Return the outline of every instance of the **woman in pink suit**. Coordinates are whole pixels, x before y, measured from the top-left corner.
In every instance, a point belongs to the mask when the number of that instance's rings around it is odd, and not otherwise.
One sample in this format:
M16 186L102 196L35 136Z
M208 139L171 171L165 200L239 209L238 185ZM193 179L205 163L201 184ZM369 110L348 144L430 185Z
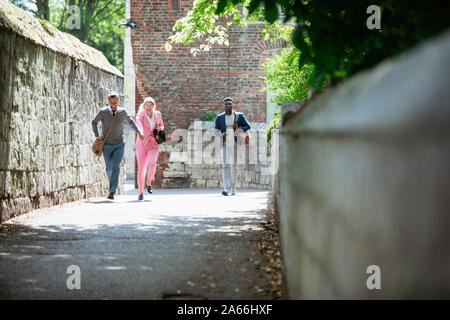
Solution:
M152 194L151 182L155 180L154 176L156 169L156 164L159 151L159 144L157 143L153 134L153 130L156 128L158 132L164 129L161 113L155 110L155 102L153 98L147 97L140 106L136 119L136 123L141 133L142 131L145 139L137 139L135 148L138 165L138 174L139 200L143 200L143 195L146 171L147 169L147 191Z

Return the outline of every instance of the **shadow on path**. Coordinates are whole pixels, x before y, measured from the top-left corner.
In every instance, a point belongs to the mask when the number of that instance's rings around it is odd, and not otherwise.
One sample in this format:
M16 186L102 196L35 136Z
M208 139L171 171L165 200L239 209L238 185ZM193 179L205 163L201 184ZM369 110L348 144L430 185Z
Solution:
M262 234L261 217L249 207L264 195L252 192L240 194L241 200L236 197L230 202L218 196L224 202L217 204L214 199L217 191L202 190L197 194L183 190L159 190L146 201L130 200L130 194L118 197L116 202L95 199L78 207L62 208L46 214L41 213L27 224L4 224L0 234L0 299L160 299L177 297L211 299L265 299L258 293L260 288L267 285L265 278L259 267L263 258L258 253L256 246ZM68 290L66 284L68 277L67 268L71 265L78 265L81 271L81 290ZM181 196L188 197L190 202L185 201ZM230 209L225 208L228 202Z

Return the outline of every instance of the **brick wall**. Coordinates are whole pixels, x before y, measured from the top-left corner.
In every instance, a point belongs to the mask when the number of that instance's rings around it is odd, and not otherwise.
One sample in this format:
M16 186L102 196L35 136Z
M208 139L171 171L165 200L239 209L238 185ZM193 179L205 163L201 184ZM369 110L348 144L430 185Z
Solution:
M164 44L169 36L173 33L172 28L176 20L186 15L191 8L193 1L180 1L179 11L170 11L171 0L130 0L130 8L131 18L138 26L131 31L131 41L136 78L136 109L146 96L151 96L155 99L169 133L178 128L187 128L192 119L197 119L209 109L217 114L223 111L223 97L232 96L235 101L234 108L244 113L250 122L266 122L266 96L262 65L269 50L281 47L282 43L273 44L269 41L263 41L260 24L250 24L246 27L229 26L229 47L214 47L209 53L200 53L195 57L189 53L189 47L175 44L171 52L165 52ZM158 161L159 166L156 175L156 186L162 183L162 172L166 169L170 153L161 152Z

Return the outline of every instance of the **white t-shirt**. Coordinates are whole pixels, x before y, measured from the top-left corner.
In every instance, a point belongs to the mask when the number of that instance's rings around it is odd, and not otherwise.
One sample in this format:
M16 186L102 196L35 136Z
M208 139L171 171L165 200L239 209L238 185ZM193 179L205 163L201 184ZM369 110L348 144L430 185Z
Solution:
M151 130L152 131L153 131L154 121L154 115L153 113L151 119L146 112L147 119L148 119Z
M225 117L226 129L228 129L233 128L234 122L234 115L233 113L230 115L226 115L225 113Z
M225 120L227 135L225 140L225 144L231 146L233 146L235 142L234 139L234 132L233 128L234 122L234 115L233 113L230 115L225 114Z

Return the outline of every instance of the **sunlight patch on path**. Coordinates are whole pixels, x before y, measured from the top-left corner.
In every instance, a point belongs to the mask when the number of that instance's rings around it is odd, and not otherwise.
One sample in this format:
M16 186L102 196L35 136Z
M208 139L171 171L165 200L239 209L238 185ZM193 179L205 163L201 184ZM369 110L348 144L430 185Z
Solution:
M267 207L267 191L242 190L235 196L222 196L218 190L204 189L156 189L152 195L146 193L143 201L137 200L137 190L129 188L124 195L120 195L113 201L102 198L93 198L80 202L49 208L36 210L29 213L10 220L8 223L22 224L37 229L43 228L52 233L52 225L59 230L94 230L100 226L139 225L138 229L151 231L157 227L179 223L187 227L194 227L198 224L204 224L203 219L242 219L253 222L262 218L258 212ZM229 232L231 227L219 227L211 225L210 230L216 232ZM244 224L239 231L245 231L248 226Z

